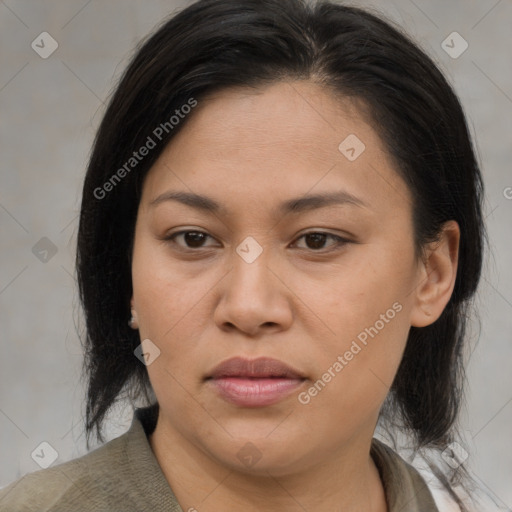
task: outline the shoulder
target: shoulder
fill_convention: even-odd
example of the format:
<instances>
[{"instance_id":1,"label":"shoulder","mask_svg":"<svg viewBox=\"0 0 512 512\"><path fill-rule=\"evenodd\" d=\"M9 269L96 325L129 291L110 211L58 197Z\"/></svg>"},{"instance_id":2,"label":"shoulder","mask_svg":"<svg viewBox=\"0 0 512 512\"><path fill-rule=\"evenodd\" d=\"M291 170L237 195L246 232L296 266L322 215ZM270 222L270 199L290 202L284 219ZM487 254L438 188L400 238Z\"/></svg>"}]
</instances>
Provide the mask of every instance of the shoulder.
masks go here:
<instances>
[{"instance_id":1,"label":"shoulder","mask_svg":"<svg viewBox=\"0 0 512 512\"><path fill-rule=\"evenodd\" d=\"M417 470L403 459L392 449L378 439L374 438L372 443L371 454L378 469L383 483L390 512L405 510L412 512L441 512L438 507L430 490L425 480Z\"/></svg>"},{"instance_id":2,"label":"shoulder","mask_svg":"<svg viewBox=\"0 0 512 512\"><path fill-rule=\"evenodd\" d=\"M106 510L116 503L111 503L114 486L120 486L117 491L123 488L123 480L122 475L129 470L125 453L127 433L83 456L54 466L27 474L0 490L0 512L14 511L19 512L55 512L74 509L93 511Z\"/></svg>"},{"instance_id":3,"label":"shoulder","mask_svg":"<svg viewBox=\"0 0 512 512\"><path fill-rule=\"evenodd\" d=\"M382 442L374 438L372 445L372 455L381 475L390 505L390 511L403 510L410 512L459 512L463 511L474 512L484 510L488 512L500 510L496 501L482 490L478 492L473 488L470 496L467 488L460 486L446 485L433 471L425 459L417 454L411 463L406 462L398 453ZM408 505L403 507L404 502Z\"/></svg>"},{"instance_id":4,"label":"shoulder","mask_svg":"<svg viewBox=\"0 0 512 512\"><path fill-rule=\"evenodd\" d=\"M0 512L73 512L77 511L98 512L177 512L181 509L153 453L147 436L154 430L159 409L153 406L136 410L129 430L120 436L83 456L55 466L28 474L0 490Z\"/></svg>"}]
</instances>

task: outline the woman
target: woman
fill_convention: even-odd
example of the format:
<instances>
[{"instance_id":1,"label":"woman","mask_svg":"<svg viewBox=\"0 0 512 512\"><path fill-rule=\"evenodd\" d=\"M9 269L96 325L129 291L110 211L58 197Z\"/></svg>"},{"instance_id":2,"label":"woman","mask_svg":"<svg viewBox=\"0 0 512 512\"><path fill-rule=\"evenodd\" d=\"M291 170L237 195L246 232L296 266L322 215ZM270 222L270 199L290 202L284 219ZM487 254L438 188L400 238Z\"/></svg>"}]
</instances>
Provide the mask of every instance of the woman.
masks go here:
<instances>
[{"instance_id":1,"label":"woman","mask_svg":"<svg viewBox=\"0 0 512 512\"><path fill-rule=\"evenodd\" d=\"M289 510L392 512L433 512L439 510L424 477L375 436L377 426L406 434L417 450L430 449L442 455L432 467L463 511L466 507L453 488L464 469L464 449L454 441L462 384L461 358L467 310L479 282L485 233L482 218L483 185L464 116L456 95L432 61L397 28L366 11L325 2L310 5L300 0L206 0L196 2L169 20L140 47L115 91L96 137L84 185L77 248L78 281L87 324L85 368L89 377L86 430L99 436L106 412L125 393L134 400L144 396L146 406L136 409L130 431L82 457L24 477L0 492L0 510L176 511Z\"/></svg>"}]
</instances>

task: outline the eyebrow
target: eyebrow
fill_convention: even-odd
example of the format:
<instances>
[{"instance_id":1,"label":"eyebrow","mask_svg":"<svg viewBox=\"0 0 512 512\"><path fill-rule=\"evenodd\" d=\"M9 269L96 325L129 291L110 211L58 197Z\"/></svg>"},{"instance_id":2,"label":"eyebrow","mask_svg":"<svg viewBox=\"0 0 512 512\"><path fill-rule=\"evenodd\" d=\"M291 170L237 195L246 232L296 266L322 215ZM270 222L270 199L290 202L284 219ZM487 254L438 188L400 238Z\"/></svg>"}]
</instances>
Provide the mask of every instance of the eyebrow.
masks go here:
<instances>
[{"instance_id":1,"label":"eyebrow","mask_svg":"<svg viewBox=\"0 0 512 512\"><path fill-rule=\"evenodd\" d=\"M283 215L289 213L298 213L302 212L334 205L350 205L367 208L369 205L359 198L348 192L343 191L321 193L290 199L280 203L277 209L277 215ZM169 201L175 201L200 210L211 213L227 213L227 209L219 203L210 197L193 193L181 191L168 191L159 195L148 204L153 208L159 204Z\"/></svg>"}]
</instances>

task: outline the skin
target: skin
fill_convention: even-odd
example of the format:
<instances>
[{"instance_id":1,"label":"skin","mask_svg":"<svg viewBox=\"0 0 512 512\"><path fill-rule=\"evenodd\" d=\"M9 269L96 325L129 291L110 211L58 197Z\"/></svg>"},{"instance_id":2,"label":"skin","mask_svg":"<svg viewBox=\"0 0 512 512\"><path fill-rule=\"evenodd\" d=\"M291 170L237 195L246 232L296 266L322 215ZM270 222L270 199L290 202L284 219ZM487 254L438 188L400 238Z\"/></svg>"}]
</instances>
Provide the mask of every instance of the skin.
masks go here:
<instances>
[{"instance_id":1,"label":"skin","mask_svg":"<svg viewBox=\"0 0 512 512\"><path fill-rule=\"evenodd\" d=\"M454 288L460 231L454 221L447 222L438 243L427 246L424 259L414 255L411 193L396 171L376 131L356 103L337 98L317 84L307 81L280 82L260 89L226 89L200 102L147 175L137 217L132 269L133 287L132 310L141 340L150 339L162 352L146 369L160 406L159 422L149 440L156 457L183 510L214 511L331 510L384 512L388 510L380 477L369 452L379 412L400 363L410 326L425 326L439 318ZM285 361L308 376L302 387L278 404L254 409L238 407L223 400L203 379L217 364L234 356L250 358L266 356ZM349 348L360 332L371 326L397 302L402 308L306 406L298 401L299 392L307 391ZM312 193L346 191L363 201L364 206L346 203L283 215L275 212L280 202ZM225 209L214 214L170 200L151 207L150 202L165 191L193 192L213 198ZM357 159L349 161L337 148L349 134L355 134L367 146ZM235 249L250 235L264 250L251 264L242 259ZM250 467L236 456L245 443L252 442L261 458ZM184 229L208 234L202 242L187 241L183 235L169 241L164 238ZM326 232L349 240L338 247L332 237L316 243L304 233Z\"/></svg>"}]
</instances>

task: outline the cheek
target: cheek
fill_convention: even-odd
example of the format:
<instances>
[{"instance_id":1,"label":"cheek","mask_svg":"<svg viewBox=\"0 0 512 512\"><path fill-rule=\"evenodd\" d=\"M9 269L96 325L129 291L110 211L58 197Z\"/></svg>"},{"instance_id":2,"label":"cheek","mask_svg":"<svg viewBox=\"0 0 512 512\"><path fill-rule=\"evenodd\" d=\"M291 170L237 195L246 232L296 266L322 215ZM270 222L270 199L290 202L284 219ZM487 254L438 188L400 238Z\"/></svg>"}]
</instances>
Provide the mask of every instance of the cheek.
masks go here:
<instances>
[{"instance_id":1,"label":"cheek","mask_svg":"<svg viewBox=\"0 0 512 512\"><path fill-rule=\"evenodd\" d=\"M340 338L338 342L330 345L329 355L323 354L312 383L303 395L301 403L310 402L304 408L328 429L332 430L334 436L342 423L345 435L349 435L365 424L370 424L375 421L381 406L389 391L400 362L406 342L409 329L404 308L386 323L382 320L376 319L364 328L358 329L355 335Z\"/></svg>"},{"instance_id":2,"label":"cheek","mask_svg":"<svg viewBox=\"0 0 512 512\"><path fill-rule=\"evenodd\" d=\"M133 292L141 329L146 337L161 339L166 338L173 326L187 315L205 292L205 284L199 279L195 279L183 267L177 268L167 254L163 243L147 240L142 235L135 247L132 265Z\"/></svg>"},{"instance_id":3,"label":"cheek","mask_svg":"<svg viewBox=\"0 0 512 512\"><path fill-rule=\"evenodd\" d=\"M378 339L392 334L400 322L408 320L406 313L413 299L412 289L414 281L414 267L406 257L397 262L394 257L382 251L372 255L369 250L367 255L362 253L354 263L343 268L335 269L328 282L324 283L310 298L311 302L320 305L321 316L329 326L334 339L343 343L355 339L360 335L361 341L370 336L368 329L375 334L375 324L378 331ZM397 330L403 333L403 326Z\"/></svg>"},{"instance_id":4,"label":"cheek","mask_svg":"<svg viewBox=\"0 0 512 512\"><path fill-rule=\"evenodd\" d=\"M329 291L324 290L323 300L318 293L319 304L323 304L321 317L326 319L331 332L327 338L315 337L316 373L312 388L305 401L311 398L311 404L306 407L314 407L320 416L325 415L325 421L329 421L329 414L337 416L339 421L346 421L346 413L350 410L354 421L375 414L388 393L401 360L410 327L409 313L413 296L410 292L414 268L404 257L399 266L392 256L362 259L347 272L339 272L329 285Z\"/></svg>"},{"instance_id":5,"label":"cheek","mask_svg":"<svg viewBox=\"0 0 512 512\"><path fill-rule=\"evenodd\" d=\"M159 356L147 369L156 392L167 394L172 392L175 397L181 396L182 390L179 383L186 385L187 389L194 390L197 383L197 374L191 371L193 360L200 368L205 356L204 343L205 335L212 327L212 312L211 295L219 279L217 274L199 271L197 265L186 265L174 262L166 253L165 248L153 242L136 246L132 266L133 291L139 322L139 332L141 339L150 339L160 350ZM185 400L187 396L179 398Z\"/></svg>"}]
</instances>

